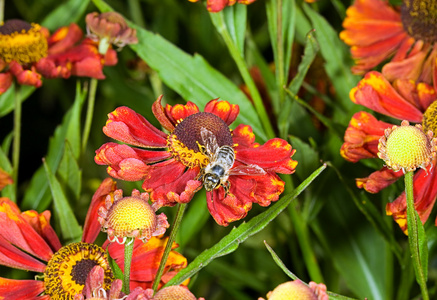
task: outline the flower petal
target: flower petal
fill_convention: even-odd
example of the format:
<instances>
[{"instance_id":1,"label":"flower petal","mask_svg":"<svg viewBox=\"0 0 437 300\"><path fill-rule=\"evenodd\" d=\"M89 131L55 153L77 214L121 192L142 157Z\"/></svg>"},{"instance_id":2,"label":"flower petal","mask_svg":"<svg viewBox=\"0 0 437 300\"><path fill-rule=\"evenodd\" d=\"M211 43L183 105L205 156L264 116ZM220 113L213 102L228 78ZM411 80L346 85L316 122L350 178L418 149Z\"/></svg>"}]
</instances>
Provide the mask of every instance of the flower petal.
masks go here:
<instances>
[{"instance_id":1,"label":"flower petal","mask_svg":"<svg viewBox=\"0 0 437 300\"><path fill-rule=\"evenodd\" d=\"M353 88L350 93L350 97L353 102L362 105L382 114L402 120L419 123L422 121L422 112L417 107L410 103L400 95L380 73L372 71L366 74L364 78L358 83L357 87Z\"/></svg>"},{"instance_id":2,"label":"flower petal","mask_svg":"<svg viewBox=\"0 0 437 300\"><path fill-rule=\"evenodd\" d=\"M268 172L266 175L260 176L251 176L256 182L256 186L254 194L255 202L262 206L266 206L270 205L272 201L276 201L279 199L279 195L284 191L284 187L285 185L283 181L276 174Z\"/></svg>"},{"instance_id":3,"label":"flower petal","mask_svg":"<svg viewBox=\"0 0 437 300\"><path fill-rule=\"evenodd\" d=\"M279 173L288 174L294 173L297 162L291 159L296 150L294 150L290 144L284 140L279 138L275 138L266 142L265 144L258 147L248 148L240 146L236 146L236 160L248 165L257 165L264 169Z\"/></svg>"},{"instance_id":4,"label":"flower petal","mask_svg":"<svg viewBox=\"0 0 437 300\"><path fill-rule=\"evenodd\" d=\"M241 124L237 126L233 132L233 142L238 146L246 148L253 147L257 147L260 145L257 143L255 143L255 135L251 127L252 126L246 125Z\"/></svg>"},{"instance_id":5,"label":"flower petal","mask_svg":"<svg viewBox=\"0 0 437 300\"><path fill-rule=\"evenodd\" d=\"M9 72L5 73L0 73L0 95L7 91L10 87L12 83L13 77L11 73Z\"/></svg>"},{"instance_id":6,"label":"flower petal","mask_svg":"<svg viewBox=\"0 0 437 300\"><path fill-rule=\"evenodd\" d=\"M403 60L399 61L393 61L386 64L384 66L382 69L382 73L387 80L392 81L399 78L403 79L407 79L415 81L419 78L422 72L422 67L427 55L427 52L420 52L415 55Z\"/></svg>"},{"instance_id":7,"label":"flower petal","mask_svg":"<svg viewBox=\"0 0 437 300\"><path fill-rule=\"evenodd\" d=\"M390 128L394 125L380 121L379 121L372 115L363 111L361 111L354 114L346 130L344 137L345 142L340 149L340 154L347 160L353 162L357 162L362 159L377 157L379 139L384 135L384 131L386 128Z\"/></svg>"},{"instance_id":8,"label":"flower petal","mask_svg":"<svg viewBox=\"0 0 437 300\"><path fill-rule=\"evenodd\" d=\"M239 113L239 106L234 104L231 104L227 101L219 101L218 98L216 99L210 100L206 105L204 111L212 113L220 117L228 126L234 122L237 117Z\"/></svg>"},{"instance_id":9,"label":"flower petal","mask_svg":"<svg viewBox=\"0 0 437 300\"><path fill-rule=\"evenodd\" d=\"M22 85L29 85L34 86L38 88L42 86L41 74L38 73L32 70L24 70L22 66L13 60L9 65L10 72L16 77L18 83Z\"/></svg>"},{"instance_id":10,"label":"flower petal","mask_svg":"<svg viewBox=\"0 0 437 300\"><path fill-rule=\"evenodd\" d=\"M186 105L179 104L173 105L175 106L167 105L166 106L164 110L167 117L171 122L175 125L182 120L191 115L195 114L199 112L197 105L190 101L188 101Z\"/></svg>"},{"instance_id":11,"label":"flower petal","mask_svg":"<svg viewBox=\"0 0 437 300\"><path fill-rule=\"evenodd\" d=\"M153 103L152 107L152 111L157 120L158 120L163 127L164 128L170 132L172 132L175 128L175 124L166 114L162 105L161 106L161 102L163 95L160 95L157 100Z\"/></svg>"},{"instance_id":12,"label":"flower petal","mask_svg":"<svg viewBox=\"0 0 437 300\"><path fill-rule=\"evenodd\" d=\"M68 49L72 48L75 44L81 40L83 35L82 31L78 25L72 22L69 26L65 26L60 28L53 33L48 39L48 55L52 55L66 52Z\"/></svg>"},{"instance_id":13,"label":"flower petal","mask_svg":"<svg viewBox=\"0 0 437 300\"><path fill-rule=\"evenodd\" d=\"M82 238L82 242L93 243L97 237L101 229L101 225L98 221L98 212L100 208L105 205L105 200L107 196L112 193L117 189L116 182L109 178L104 179L94 194L91 201L87 214L84 226L84 230Z\"/></svg>"},{"instance_id":14,"label":"flower petal","mask_svg":"<svg viewBox=\"0 0 437 300\"><path fill-rule=\"evenodd\" d=\"M59 250L62 246L62 245L54 229L50 224L51 212L47 210L40 214L33 210L29 211L22 212L22 216L35 230L46 242L51 248L55 252Z\"/></svg>"},{"instance_id":15,"label":"flower petal","mask_svg":"<svg viewBox=\"0 0 437 300\"><path fill-rule=\"evenodd\" d=\"M156 128L147 121L144 117L127 107L120 107L108 115L108 120L103 130L106 135L117 140L133 145L143 147L162 148L166 147L167 142L166 139L167 135Z\"/></svg>"},{"instance_id":16,"label":"flower petal","mask_svg":"<svg viewBox=\"0 0 437 300\"><path fill-rule=\"evenodd\" d=\"M0 234L0 264L6 266L13 268L42 273L45 269L46 265L17 248L12 245L4 238Z\"/></svg>"},{"instance_id":17,"label":"flower petal","mask_svg":"<svg viewBox=\"0 0 437 300\"><path fill-rule=\"evenodd\" d=\"M35 299L40 294L44 291L44 281L32 280L17 280L2 278L0 276L0 299L28 300Z\"/></svg>"},{"instance_id":18,"label":"flower petal","mask_svg":"<svg viewBox=\"0 0 437 300\"><path fill-rule=\"evenodd\" d=\"M371 193L377 193L388 186L395 182L404 175L403 171L394 172L394 171L384 166L381 170L374 172L369 176L365 178L356 178L356 184L358 188L363 188L367 191Z\"/></svg>"},{"instance_id":19,"label":"flower petal","mask_svg":"<svg viewBox=\"0 0 437 300\"><path fill-rule=\"evenodd\" d=\"M46 242L21 215L17 213L18 208L15 203L14 203L7 198L0 198L0 235L13 245L28 252L45 261L47 261L52 257L53 253L50 247Z\"/></svg>"},{"instance_id":20,"label":"flower petal","mask_svg":"<svg viewBox=\"0 0 437 300\"><path fill-rule=\"evenodd\" d=\"M413 190L415 206L416 209L422 222L425 223L428 218L435 203L437 195L437 173L434 169L428 168L428 170L421 169L414 175L413 184ZM391 215L398 224L405 234L407 234L406 198L405 195L405 191L401 195L392 202L386 205L386 211L387 215ZM435 165L436 161L434 160L433 164Z\"/></svg>"}]
</instances>

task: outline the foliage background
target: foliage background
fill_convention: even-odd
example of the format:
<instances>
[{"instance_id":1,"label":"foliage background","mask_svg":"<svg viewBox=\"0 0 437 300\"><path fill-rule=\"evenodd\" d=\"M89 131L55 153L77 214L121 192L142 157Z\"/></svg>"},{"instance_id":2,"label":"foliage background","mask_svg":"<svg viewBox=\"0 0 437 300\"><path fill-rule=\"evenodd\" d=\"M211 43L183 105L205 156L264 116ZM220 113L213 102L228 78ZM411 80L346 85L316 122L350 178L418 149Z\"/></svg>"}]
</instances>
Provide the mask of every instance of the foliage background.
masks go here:
<instances>
[{"instance_id":1,"label":"foliage background","mask_svg":"<svg viewBox=\"0 0 437 300\"><path fill-rule=\"evenodd\" d=\"M285 100L292 105L290 115L280 117L270 108L270 120L277 135L288 139L297 151L293 158L299 162L296 173L289 176L286 195L326 161L329 167L285 210L261 231L248 239L230 254L212 261L191 280L190 289L195 295L209 300L222 299L258 299L289 278L275 263L262 241L267 242L291 271L304 281L324 282L329 290L346 296L362 299L411 299L420 294L409 258L408 240L389 216L385 216L385 204L395 198L403 188L400 182L373 196L356 188L354 178L366 176L383 164L379 160L353 164L345 161L339 154L345 129L352 115L362 109L349 100L348 92L360 79L350 73L351 61L347 47L337 38L349 1L321 1L311 4L288 0L258 0L247 7L247 30L236 31L245 40L244 57L249 68L257 66L266 87L262 93L275 101L280 93L274 69L275 50L271 42L268 20L274 20L267 5L284 5L283 17L287 25L284 50L292 47L290 80L304 74L298 66L313 62L297 99L285 93ZM49 192L41 197L31 180L42 167L41 159L52 151L60 162L63 154L74 167L53 167L79 224L83 224L91 196L106 175L105 167L96 165L93 160L95 149L109 140L102 132L107 113L124 104L145 116L154 126L160 126L151 113L151 104L161 93L165 102L172 104L193 101L201 107L210 99L218 97L246 108L243 116L233 126L243 122L256 128L258 141L263 143L267 138L255 110L240 90L245 84L237 67L203 3L192 3L182 0L113 0L106 3L138 26L147 29L139 34L140 44L120 51L118 65L104 68L106 79L99 82L92 130L85 152L74 156L74 136L80 135L86 108L84 98L89 79L45 80L43 86L36 90L24 87L21 93L29 95L23 105L22 144L17 201L21 209L54 210L52 224L60 232L64 215L60 213ZM84 15L97 9L94 2L81 0L53 1L14 0L5 2L5 19L19 18L46 26L52 30L76 21L84 31ZM189 204L177 241L183 254L191 261L204 250L210 248L237 226L246 221L235 222L228 227L219 227L207 212L204 190ZM0 96L0 136L3 152L9 153L14 114L6 107L13 102L10 93ZM436 256L434 210L426 224L429 252L429 285L431 298L436 295ZM67 126L65 116L75 103L83 105L79 119L71 123L66 144L60 131ZM0 267L0 275L10 278L33 278L34 274ZM141 189L141 184L118 181L127 194L134 188ZM267 209L255 205L244 220L249 220ZM230 9L239 17L246 6L236 5ZM318 52L315 60L303 61L311 51ZM165 212L172 221L176 209L164 208ZM65 243L76 237L62 234ZM304 46L312 44L308 51L304 57ZM317 87L321 85L326 87L318 95ZM140 55L150 67L140 63ZM318 114L311 111L311 107L318 109ZM9 196L6 188L1 195ZM295 43L291 46L293 32Z\"/></svg>"}]
</instances>

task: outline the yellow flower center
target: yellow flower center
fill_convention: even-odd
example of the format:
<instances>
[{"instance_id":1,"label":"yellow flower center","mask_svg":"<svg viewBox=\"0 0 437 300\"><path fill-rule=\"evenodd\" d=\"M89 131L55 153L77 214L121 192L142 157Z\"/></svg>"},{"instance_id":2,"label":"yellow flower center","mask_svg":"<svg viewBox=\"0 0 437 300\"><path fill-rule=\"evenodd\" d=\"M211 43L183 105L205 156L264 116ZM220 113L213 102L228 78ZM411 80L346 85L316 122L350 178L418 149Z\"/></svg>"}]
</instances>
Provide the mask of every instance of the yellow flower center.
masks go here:
<instances>
[{"instance_id":1,"label":"yellow flower center","mask_svg":"<svg viewBox=\"0 0 437 300\"><path fill-rule=\"evenodd\" d=\"M434 0L404 0L401 9L401 17L404 29L408 32L408 34L418 40L422 40L431 43L436 41L437 33L437 2Z\"/></svg>"},{"instance_id":2,"label":"yellow flower center","mask_svg":"<svg viewBox=\"0 0 437 300\"><path fill-rule=\"evenodd\" d=\"M313 300L317 300L317 297L310 288L305 285L299 281L289 281L291 282L286 282L277 286L273 291L268 293L267 298L269 300L283 300L292 299Z\"/></svg>"},{"instance_id":3,"label":"yellow flower center","mask_svg":"<svg viewBox=\"0 0 437 300\"><path fill-rule=\"evenodd\" d=\"M232 135L231 131L227 124L218 116L207 112L200 112L189 116L184 119L178 124L173 132L169 136L167 142L168 147L174 158L182 162L186 166L190 168L198 167L203 168L209 163L208 157L201 152L199 148L199 144L205 146L201 134L201 128L204 128L212 132L216 139L218 147L226 145L233 146Z\"/></svg>"},{"instance_id":4,"label":"yellow flower center","mask_svg":"<svg viewBox=\"0 0 437 300\"><path fill-rule=\"evenodd\" d=\"M114 277L110 268L105 250L96 245L80 242L62 247L59 251L54 254L48 263L44 274L45 294L49 295L51 300L73 300L75 295L82 292L87 277L92 268L97 265L101 266L105 270L104 289L108 290Z\"/></svg>"},{"instance_id":5,"label":"yellow flower center","mask_svg":"<svg viewBox=\"0 0 437 300\"><path fill-rule=\"evenodd\" d=\"M435 154L435 142L432 138L432 132L430 135L426 135L423 131L421 125L411 126L409 125L408 121L403 121L401 126L395 126L392 128L386 129L385 134L380 140L378 147L378 156L385 161L386 165L396 171L402 170L407 171L414 171L417 167L426 168L431 162L432 158Z\"/></svg>"},{"instance_id":6,"label":"yellow flower center","mask_svg":"<svg viewBox=\"0 0 437 300\"><path fill-rule=\"evenodd\" d=\"M426 110L423 116L422 124L424 132L428 132L430 129L433 133L435 137L436 136L437 130L437 101L434 101Z\"/></svg>"},{"instance_id":7,"label":"yellow flower center","mask_svg":"<svg viewBox=\"0 0 437 300\"><path fill-rule=\"evenodd\" d=\"M47 56L48 46L46 39L41 31L41 26L35 23L30 24L24 21L15 19L13 20L9 20L0 26L0 56L7 64L14 60L20 64L25 64L37 62L42 58Z\"/></svg>"},{"instance_id":8,"label":"yellow flower center","mask_svg":"<svg viewBox=\"0 0 437 300\"><path fill-rule=\"evenodd\" d=\"M158 224L157 217L154 210L147 202L147 200L136 196L129 196L114 201L108 212L105 222L102 227L104 231L111 231L111 235L118 237L136 237L140 238L147 237L149 238L156 229Z\"/></svg>"}]
</instances>

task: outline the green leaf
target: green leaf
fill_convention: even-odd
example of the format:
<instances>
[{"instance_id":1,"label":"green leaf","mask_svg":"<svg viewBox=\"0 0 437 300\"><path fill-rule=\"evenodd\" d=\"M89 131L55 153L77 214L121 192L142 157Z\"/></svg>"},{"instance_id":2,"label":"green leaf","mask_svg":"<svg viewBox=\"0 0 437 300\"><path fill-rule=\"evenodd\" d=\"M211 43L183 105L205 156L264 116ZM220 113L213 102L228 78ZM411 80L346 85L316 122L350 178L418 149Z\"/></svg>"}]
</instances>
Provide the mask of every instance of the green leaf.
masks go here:
<instances>
[{"instance_id":1,"label":"green leaf","mask_svg":"<svg viewBox=\"0 0 437 300\"><path fill-rule=\"evenodd\" d=\"M308 185L326 168L325 164L318 169L295 189L293 192L281 198L278 202L268 209L246 223L241 224L238 228L233 228L229 234L223 238L211 248L204 251L193 260L190 264L167 283L166 286L176 285L180 284L187 279L191 277L198 272L204 267L209 264L212 260L230 253L236 250L239 244L245 241L249 237L259 232L287 207L293 199L303 192Z\"/></svg>"},{"instance_id":2,"label":"green leaf","mask_svg":"<svg viewBox=\"0 0 437 300\"><path fill-rule=\"evenodd\" d=\"M197 54L193 56L186 53L162 37L149 31L139 27L135 24L129 23L129 25L137 30L137 36L140 43L130 46L152 69L157 71L162 81L172 89L181 95L185 100L194 102L201 109L211 100L219 97L232 103L239 105L240 112L236 121L233 125L237 125L241 123L252 126L254 133L262 140L266 140L267 138L257 114L252 104L241 90L232 82L222 74L211 66L203 57ZM113 10L107 4L100 0L92 0L101 11L109 11Z\"/></svg>"},{"instance_id":3,"label":"green leaf","mask_svg":"<svg viewBox=\"0 0 437 300\"><path fill-rule=\"evenodd\" d=\"M57 171L64 153L64 147L67 139L70 143L72 152L77 160L80 149L80 132L78 129L81 111L84 101L86 93L85 91L81 91L79 82L76 88L76 97L72 108L65 114L62 125L58 126L55 131L54 136L50 139L49 144L48 153L45 160L51 170ZM48 183L43 167L40 167L33 176L24 196L24 199L21 205L23 209L36 209L41 211L47 208L51 201Z\"/></svg>"},{"instance_id":4,"label":"green leaf","mask_svg":"<svg viewBox=\"0 0 437 300\"><path fill-rule=\"evenodd\" d=\"M338 34L326 20L319 14L310 8L307 4L303 4L304 11L309 17L315 30L315 33L318 41L321 46L321 53L326 62L325 69L334 86L339 99L343 106L344 111L336 110L339 115L336 117L348 120L349 115L344 113L345 111L349 111L355 106L349 99L349 93L352 87L356 85L360 77L352 75L350 68L352 63L348 49L343 42L339 39Z\"/></svg>"},{"instance_id":5,"label":"green leaf","mask_svg":"<svg viewBox=\"0 0 437 300\"><path fill-rule=\"evenodd\" d=\"M118 279L123 280L124 278L123 273L121 269L116 262L115 259L114 259L110 256L108 251L106 251L108 258L108 260L110 267L112 270L114 274L115 279Z\"/></svg>"},{"instance_id":6,"label":"green leaf","mask_svg":"<svg viewBox=\"0 0 437 300\"><path fill-rule=\"evenodd\" d=\"M72 195L71 199L75 201L79 199L81 191L81 184L82 172L77 162L76 156L74 154L72 150L71 145L67 139L64 149L64 154L58 169L59 180L62 184L63 189L67 192L68 195Z\"/></svg>"},{"instance_id":7,"label":"green leaf","mask_svg":"<svg viewBox=\"0 0 437 300\"><path fill-rule=\"evenodd\" d=\"M247 11L247 5L236 5L227 7L223 10L219 12L215 13L209 13L212 21L219 33L223 34L222 31L227 31L229 34L233 42L239 50L241 56L244 57L244 42L246 29ZM222 22L218 22L218 19L222 19ZM223 24L224 26L220 25Z\"/></svg>"},{"instance_id":8,"label":"green leaf","mask_svg":"<svg viewBox=\"0 0 437 300\"><path fill-rule=\"evenodd\" d=\"M63 191L59 182L54 175L47 163L43 161L44 168L47 176L50 187L51 193L53 197L54 205L54 211L60 223L60 226L63 238L69 242L78 241L82 234L82 229L79 225L72 210L68 201Z\"/></svg>"},{"instance_id":9,"label":"green leaf","mask_svg":"<svg viewBox=\"0 0 437 300\"><path fill-rule=\"evenodd\" d=\"M296 152L293 156L294 160L298 161L298 166L296 169L296 173L299 178L303 179L309 176L312 170L315 170L318 166L320 162L319 156L316 150L309 145L298 138L294 136L290 136L289 139L291 144L296 151Z\"/></svg>"},{"instance_id":10,"label":"green leaf","mask_svg":"<svg viewBox=\"0 0 437 300\"><path fill-rule=\"evenodd\" d=\"M85 11L90 1L88 0L70 0L57 6L57 8L51 11L42 22L41 25L47 28L52 31L57 29L60 27L68 25L71 23L77 23L80 18L82 18Z\"/></svg>"},{"instance_id":11,"label":"green leaf","mask_svg":"<svg viewBox=\"0 0 437 300\"><path fill-rule=\"evenodd\" d=\"M14 82L9 89L4 93L0 95L0 117L2 117L13 111L14 107L14 102L16 87L15 89L16 84ZM21 99L22 103L23 102L34 92L36 88L32 86L22 85L18 87L20 88L19 92Z\"/></svg>"}]
</instances>

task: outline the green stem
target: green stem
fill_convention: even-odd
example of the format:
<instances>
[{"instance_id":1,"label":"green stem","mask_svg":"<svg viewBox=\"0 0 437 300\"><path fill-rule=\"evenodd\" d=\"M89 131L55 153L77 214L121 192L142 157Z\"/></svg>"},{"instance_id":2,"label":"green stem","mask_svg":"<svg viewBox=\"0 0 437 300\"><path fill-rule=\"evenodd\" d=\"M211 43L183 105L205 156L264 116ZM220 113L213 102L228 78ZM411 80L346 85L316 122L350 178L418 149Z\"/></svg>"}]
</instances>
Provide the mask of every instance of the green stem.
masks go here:
<instances>
[{"instance_id":1,"label":"green stem","mask_svg":"<svg viewBox=\"0 0 437 300\"><path fill-rule=\"evenodd\" d=\"M219 12L220 13L210 13L211 18L213 18L213 22L216 26L218 31L221 35L231 55L235 62L252 98L255 108L263 126L268 138L274 138L275 134L267 113L263 104L262 99L253 79L250 74L249 70L244 59L237 46L230 35L224 20L223 13Z\"/></svg>"},{"instance_id":2,"label":"green stem","mask_svg":"<svg viewBox=\"0 0 437 300\"><path fill-rule=\"evenodd\" d=\"M123 284L122 289L123 293L128 294L130 293L130 276L132 257L134 246L135 239L133 238L127 238L124 245L124 267Z\"/></svg>"},{"instance_id":3,"label":"green stem","mask_svg":"<svg viewBox=\"0 0 437 300\"><path fill-rule=\"evenodd\" d=\"M13 151L12 155L13 171L14 191L13 195L17 198L18 175L19 171L20 150L21 130L21 124L22 106L20 92L20 87L16 82L15 86L14 105L14 132Z\"/></svg>"},{"instance_id":4,"label":"green stem","mask_svg":"<svg viewBox=\"0 0 437 300\"><path fill-rule=\"evenodd\" d=\"M92 121L93 117L93 113L95 104L95 97L98 83L98 79L92 78L90 80L90 85L88 97L88 103L87 112L84 130L83 132L82 143L82 153L84 153L85 152L91 128Z\"/></svg>"},{"instance_id":5,"label":"green stem","mask_svg":"<svg viewBox=\"0 0 437 300\"><path fill-rule=\"evenodd\" d=\"M419 284L421 290L422 296L424 300L428 300L429 298L426 283L426 279L423 270L422 261L421 261L419 245L418 226L418 222L421 222L415 209L414 201L413 186L413 178L414 172L407 172L405 175L405 187L407 207L407 215L408 237L410 249L412 260L416 273L416 279Z\"/></svg>"},{"instance_id":6,"label":"green stem","mask_svg":"<svg viewBox=\"0 0 437 300\"><path fill-rule=\"evenodd\" d=\"M286 86L286 79L284 65L283 31L282 22L282 0L277 0L276 6L277 26L277 31L276 35L277 43L277 55L276 66L277 64L276 72L278 88L280 103L284 103L285 99L285 91L284 87Z\"/></svg>"},{"instance_id":7,"label":"green stem","mask_svg":"<svg viewBox=\"0 0 437 300\"><path fill-rule=\"evenodd\" d=\"M184 212L186 207L186 203L179 203L178 208L175 219L173 223L172 230L168 239L158 270L154 280L152 288L155 292L158 288L167 260L172 248L173 242L174 242L181 223Z\"/></svg>"},{"instance_id":8,"label":"green stem","mask_svg":"<svg viewBox=\"0 0 437 300\"><path fill-rule=\"evenodd\" d=\"M0 22L3 22L4 20L4 12L5 2L4 0L0 0Z\"/></svg>"}]
</instances>

